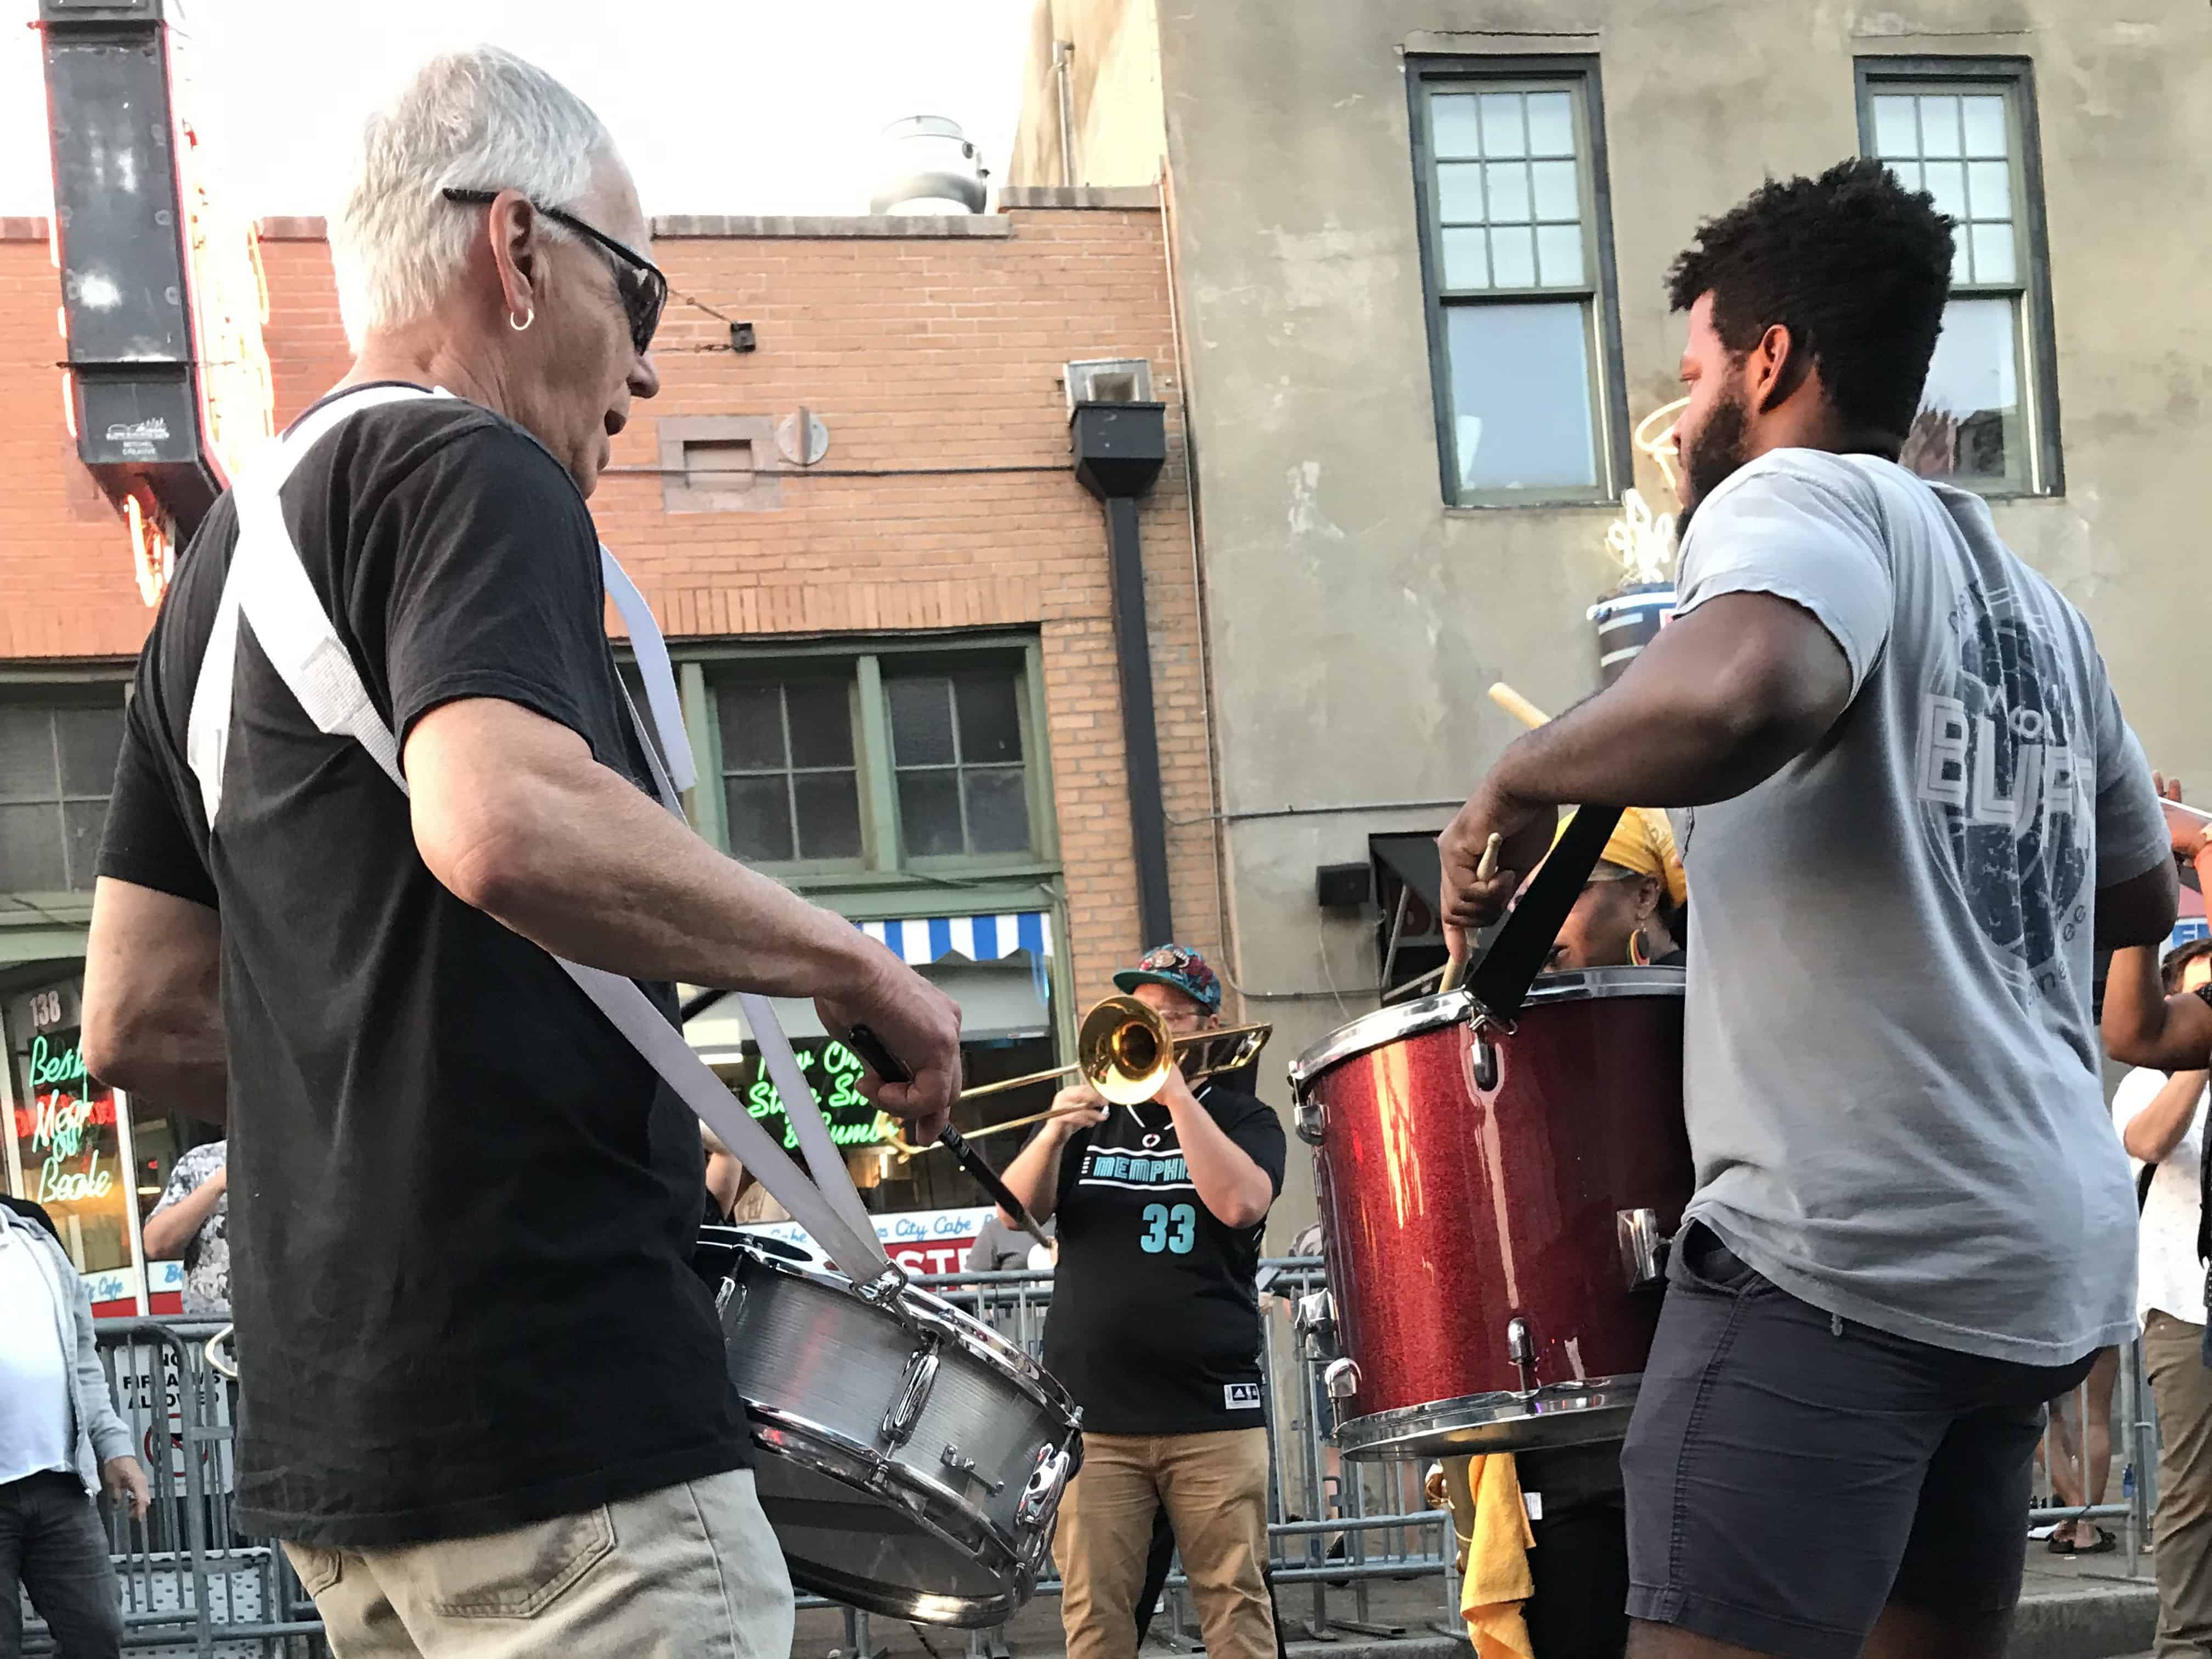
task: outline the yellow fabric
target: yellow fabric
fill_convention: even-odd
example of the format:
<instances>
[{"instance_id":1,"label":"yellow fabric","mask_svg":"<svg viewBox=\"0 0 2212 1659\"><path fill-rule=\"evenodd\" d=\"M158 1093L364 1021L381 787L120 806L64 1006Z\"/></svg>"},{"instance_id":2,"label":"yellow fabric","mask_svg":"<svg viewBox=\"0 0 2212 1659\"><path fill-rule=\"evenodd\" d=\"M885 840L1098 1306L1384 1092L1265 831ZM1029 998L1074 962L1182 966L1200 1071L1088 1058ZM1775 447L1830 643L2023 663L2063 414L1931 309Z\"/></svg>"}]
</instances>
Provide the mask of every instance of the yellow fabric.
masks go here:
<instances>
[{"instance_id":1,"label":"yellow fabric","mask_svg":"<svg viewBox=\"0 0 2212 1659\"><path fill-rule=\"evenodd\" d=\"M1601 854L1603 861L1640 875L1660 878L1670 904L1678 908L1687 901L1686 878L1667 814L1661 809L1626 808ZM1571 819L1563 816L1554 834L1554 847Z\"/></svg>"},{"instance_id":2,"label":"yellow fabric","mask_svg":"<svg viewBox=\"0 0 2212 1659\"><path fill-rule=\"evenodd\" d=\"M1463 1556L1461 1608L1477 1659L1535 1659L1521 1606L1534 1592L1527 1553L1534 1544L1512 1454L1495 1454L1448 1460L1440 1472Z\"/></svg>"}]
</instances>

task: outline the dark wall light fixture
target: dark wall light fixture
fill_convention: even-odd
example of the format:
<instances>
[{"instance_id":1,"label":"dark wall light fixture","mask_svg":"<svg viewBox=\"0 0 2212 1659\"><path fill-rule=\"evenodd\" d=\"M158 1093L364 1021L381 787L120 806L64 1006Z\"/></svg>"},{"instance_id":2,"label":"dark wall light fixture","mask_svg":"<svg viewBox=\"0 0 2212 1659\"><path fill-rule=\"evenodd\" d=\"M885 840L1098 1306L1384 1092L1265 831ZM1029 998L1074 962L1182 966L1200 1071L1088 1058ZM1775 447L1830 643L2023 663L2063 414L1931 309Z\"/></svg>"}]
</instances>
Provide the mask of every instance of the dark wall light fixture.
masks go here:
<instances>
[{"instance_id":1,"label":"dark wall light fixture","mask_svg":"<svg viewBox=\"0 0 2212 1659\"><path fill-rule=\"evenodd\" d=\"M1174 937L1167 869L1165 825L1139 528L1138 502L1152 487L1165 461L1164 404L1151 401L1150 365L1141 359L1071 362L1066 368L1072 447L1077 478L1104 504L1131 822L1141 931L1146 947Z\"/></svg>"}]
</instances>

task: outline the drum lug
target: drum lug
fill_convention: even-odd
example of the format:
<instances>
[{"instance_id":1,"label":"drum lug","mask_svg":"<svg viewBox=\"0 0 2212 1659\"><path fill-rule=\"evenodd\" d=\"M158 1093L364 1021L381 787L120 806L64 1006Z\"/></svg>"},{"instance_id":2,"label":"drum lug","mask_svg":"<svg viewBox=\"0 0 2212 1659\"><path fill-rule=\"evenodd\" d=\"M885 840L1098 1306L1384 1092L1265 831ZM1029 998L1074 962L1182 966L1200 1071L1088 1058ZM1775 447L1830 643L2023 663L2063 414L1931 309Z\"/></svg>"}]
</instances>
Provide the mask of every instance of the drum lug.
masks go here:
<instances>
[{"instance_id":1,"label":"drum lug","mask_svg":"<svg viewBox=\"0 0 2212 1659\"><path fill-rule=\"evenodd\" d=\"M1531 1331L1525 1319L1517 1316L1509 1321L1506 1329L1506 1340L1509 1358L1516 1369L1521 1386L1520 1392L1523 1396L1533 1396L1537 1390L1533 1375L1535 1361L1535 1350Z\"/></svg>"},{"instance_id":2,"label":"drum lug","mask_svg":"<svg viewBox=\"0 0 2212 1659\"><path fill-rule=\"evenodd\" d=\"M1332 1293L1326 1287L1299 1297L1295 1306L1293 1325L1301 1340L1304 1358L1315 1363L1326 1363L1340 1358L1334 1304Z\"/></svg>"},{"instance_id":3,"label":"drum lug","mask_svg":"<svg viewBox=\"0 0 2212 1659\"><path fill-rule=\"evenodd\" d=\"M1662 1234L1656 1212L1649 1207L1617 1211L1617 1232L1621 1261L1627 1288L1633 1291L1662 1282L1671 1241Z\"/></svg>"},{"instance_id":4,"label":"drum lug","mask_svg":"<svg viewBox=\"0 0 2212 1659\"><path fill-rule=\"evenodd\" d=\"M1016 1510L1016 1522L1019 1525L1033 1528L1042 1528L1056 1512L1059 1496L1069 1473L1071 1459L1066 1449L1047 1443L1037 1448L1033 1466Z\"/></svg>"},{"instance_id":5,"label":"drum lug","mask_svg":"<svg viewBox=\"0 0 2212 1659\"><path fill-rule=\"evenodd\" d=\"M933 1338L926 1340L912 1356L897 1393L881 1425L881 1434L887 1443L895 1449L909 1440L933 1387L939 1362L938 1343Z\"/></svg>"},{"instance_id":6,"label":"drum lug","mask_svg":"<svg viewBox=\"0 0 2212 1659\"><path fill-rule=\"evenodd\" d=\"M1310 1146L1318 1146L1323 1144L1325 1129L1324 1109L1322 1101L1312 1094L1300 1093L1294 1104L1294 1128L1299 1139Z\"/></svg>"},{"instance_id":7,"label":"drum lug","mask_svg":"<svg viewBox=\"0 0 2212 1659\"><path fill-rule=\"evenodd\" d=\"M1469 1083L1475 1092L1486 1094L1497 1089L1500 1076L1498 1049L1488 1034L1493 1026L1502 1036L1511 1036L1516 1030L1514 1023L1487 1013L1477 1015L1470 1025L1470 1043L1467 1060Z\"/></svg>"},{"instance_id":8,"label":"drum lug","mask_svg":"<svg viewBox=\"0 0 2212 1659\"><path fill-rule=\"evenodd\" d=\"M1361 1373L1356 1363L1348 1357L1334 1359L1325 1368L1322 1374L1323 1389L1330 1401L1333 1414L1340 1424L1345 1416L1347 1403L1358 1395L1361 1381Z\"/></svg>"},{"instance_id":9,"label":"drum lug","mask_svg":"<svg viewBox=\"0 0 2212 1659\"><path fill-rule=\"evenodd\" d=\"M963 1452L956 1443L948 1442L941 1450L939 1462L956 1474L966 1476L984 1487L988 1494L994 1496L1004 1489L1004 1482L991 1480L979 1472L975 1460Z\"/></svg>"},{"instance_id":10,"label":"drum lug","mask_svg":"<svg viewBox=\"0 0 2212 1659\"><path fill-rule=\"evenodd\" d=\"M854 1283L853 1291L863 1302L873 1306L887 1308L896 1302L905 1289L908 1282L904 1273L896 1263L888 1263L881 1273L865 1283Z\"/></svg>"}]
</instances>

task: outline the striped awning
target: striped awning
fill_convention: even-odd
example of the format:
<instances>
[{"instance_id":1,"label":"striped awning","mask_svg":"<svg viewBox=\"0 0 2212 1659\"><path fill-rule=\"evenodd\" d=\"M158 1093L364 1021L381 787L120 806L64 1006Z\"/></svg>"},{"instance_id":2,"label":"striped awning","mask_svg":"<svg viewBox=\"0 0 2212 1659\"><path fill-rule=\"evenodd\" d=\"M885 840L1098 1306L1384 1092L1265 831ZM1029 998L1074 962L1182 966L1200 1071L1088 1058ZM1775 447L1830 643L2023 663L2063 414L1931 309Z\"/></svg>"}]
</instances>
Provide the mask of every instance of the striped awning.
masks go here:
<instances>
[{"instance_id":1,"label":"striped awning","mask_svg":"<svg viewBox=\"0 0 2212 1659\"><path fill-rule=\"evenodd\" d=\"M908 919L860 923L864 932L879 940L909 965L927 965L956 953L975 962L995 961L1025 950L1039 961L1051 951L1049 918L1042 912Z\"/></svg>"}]
</instances>

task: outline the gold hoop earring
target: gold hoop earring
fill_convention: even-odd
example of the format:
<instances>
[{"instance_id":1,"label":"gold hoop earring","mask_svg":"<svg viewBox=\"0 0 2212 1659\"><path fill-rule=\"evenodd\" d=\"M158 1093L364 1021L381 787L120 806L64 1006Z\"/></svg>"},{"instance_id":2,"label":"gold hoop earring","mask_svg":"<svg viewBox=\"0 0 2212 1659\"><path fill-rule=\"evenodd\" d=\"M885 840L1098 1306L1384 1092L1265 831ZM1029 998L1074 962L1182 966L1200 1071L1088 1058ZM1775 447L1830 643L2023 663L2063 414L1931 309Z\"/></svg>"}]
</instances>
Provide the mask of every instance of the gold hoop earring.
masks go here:
<instances>
[{"instance_id":1,"label":"gold hoop earring","mask_svg":"<svg viewBox=\"0 0 2212 1659\"><path fill-rule=\"evenodd\" d=\"M513 313L509 313L507 319L510 328L517 333L526 331L534 322L534 307L527 311L520 323L515 321Z\"/></svg>"}]
</instances>

